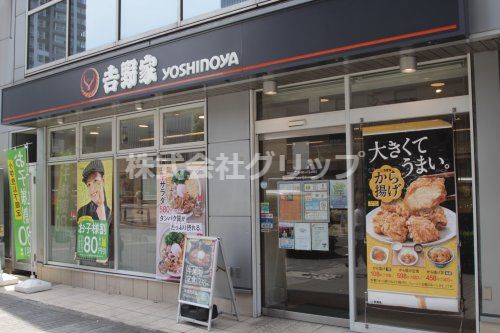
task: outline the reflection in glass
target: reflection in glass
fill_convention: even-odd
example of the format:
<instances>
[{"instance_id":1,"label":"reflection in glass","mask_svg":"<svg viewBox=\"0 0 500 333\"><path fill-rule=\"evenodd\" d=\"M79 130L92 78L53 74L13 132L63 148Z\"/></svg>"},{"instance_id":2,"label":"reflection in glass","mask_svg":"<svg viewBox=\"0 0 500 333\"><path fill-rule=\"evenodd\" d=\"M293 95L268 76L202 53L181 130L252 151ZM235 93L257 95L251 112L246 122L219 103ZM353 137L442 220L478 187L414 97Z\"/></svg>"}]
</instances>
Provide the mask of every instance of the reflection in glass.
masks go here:
<instances>
[{"instance_id":1,"label":"reflection in glass","mask_svg":"<svg viewBox=\"0 0 500 333\"><path fill-rule=\"evenodd\" d=\"M177 22L178 12L178 0L144 0L140 1L132 0L121 0L120 33L120 38L126 38L154 29L160 28Z\"/></svg>"},{"instance_id":2,"label":"reflection in glass","mask_svg":"<svg viewBox=\"0 0 500 333\"><path fill-rule=\"evenodd\" d=\"M344 85L343 80L336 80L338 81L320 83L303 87L281 88L278 94L274 95L266 95L260 92L257 96L258 100L258 120L262 120L302 115L312 114L321 112L345 110Z\"/></svg>"},{"instance_id":3,"label":"reflection in glass","mask_svg":"<svg viewBox=\"0 0 500 333\"><path fill-rule=\"evenodd\" d=\"M119 186L119 207L120 221L118 235L118 261L119 269L154 274L155 272L156 253L155 249L156 241L156 167L148 168L149 172L143 176L136 176L136 170L128 171L129 160L124 159L118 160ZM145 163L150 165L154 165L154 159L152 158Z\"/></svg>"},{"instance_id":4,"label":"reflection in glass","mask_svg":"<svg viewBox=\"0 0 500 333\"><path fill-rule=\"evenodd\" d=\"M65 48L66 50L66 1L65 0L29 16L28 21L28 60L27 67L31 68L64 58L66 55Z\"/></svg>"},{"instance_id":5,"label":"reflection in glass","mask_svg":"<svg viewBox=\"0 0 500 333\"><path fill-rule=\"evenodd\" d=\"M70 129L57 130L50 132L50 157L56 157L71 156L76 154L75 150L76 142L76 133L74 128L68 128Z\"/></svg>"},{"instance_id":6,"label":"reflection in glass","mask_svg":"<svg viewBox=\"0 0 500 333\"><path fill-rule=\"evenodd\" d=\"M163 114L163 145L202 141L204 140L204 111L203 107L199 107L190 109L178 111L167 112Z\"/></svg>"},{"instance_id":7,"label":"reflection in glass","mask_svg":"<svg viewBox=\"0 0 500 333\"><path fill-rule=\"evenodd\" d=\"M154 138L154 117L152 114L151 116L122 120L120 122L120 150L138 148L151 147L155 145Z\"/></svg>"},{"instance_id":8,"label":"reflection in glass","mask_svg":"<svg viewBox=\"0 0 500 333\"><path fill-rule=\"evenodd\" d=\"M117 20L116 9L116 0L71 0L70 5L70 23L69 28L70 46L69 44L70 55L76 54L88 50L111 43L116 40L116 24Z\"/></svg>"},{"instance_id":9,"label":"reflection in glass","mask_svg":"<svg viewBox=\"0 0 500 333\"><path fill-rule=\"evenodd\" d=\"M76 163L67 163L69 164L56 165L50 166L50 179L51 189L50 200L51 218L48 230L48 243L49 247L48 252L48 260L63 263L74 263L74 255L76 247L77 198L77 194Z\"/></svg>"},{"instance_id":10,"label":"reflection in glass","mask_svg":"<svg viewBox=\"0 0 500 333\"><path fill-rule=\"evenodd\" d=\"M271 152L272 162L261 162L260 195L261 213L269 215L273 223L273 229L261 233L262 257L263 305L268 308L343 318L349 317L348 239L347 202L334 201L326 195L326 207L311 198L323 198L327 191L338 183L337 176L342 177L346 170L346 161L335 156L345 155L345 133L338 134L278 139L260 141L260 154ZM300 197L294 205L294 196L280 193L284 186L298 186L298 192L309 204L302 206ZM298 242L298 233L306 233L311 224L309 240ZM306 190L306 185L316 183L325 187L311 187ZM327 246L323 248L317 247L318 241ZM321 172L314 164L325 166ZM319 218L325 223L311 223ZM310 192L312 188L322 192ZM310 199L305 199L307 190ZM283 247L283 241L288 243ZM304 245L310 247L305 250Z\"/></svg>"},{"instance_id":11,"label":"reflection in glass","mask_svg":"<svg viewBox=\"0 0 500 333\"><path fill-rule=\"evenodd\" d=\"M31 10L52 0L29 0L29 10Z\"/></svg>"},{"instance_id":12,"label":"reflection in glass","mask_svg":"<svg viewBox=\"0 0 500 333\"><path fill-rule=\"evenodd\" d=\"M183 0L183 19L188 19L200 15L214 11L240 3L247 0Z\"/></svg>"},{"instance_id":13,"label":"reflection in glass","mask_svg":"<svg viewBox=\"0 0 500 333\"><path fill-rule=\"evenodd\" d=\"M86 154L111 151L112 149L112 126L111 122L103 122L105 123L89 125L82 126L82 153Z\"/></svg>"},{"instance_id":14,"label":"reflection in glass","mask_svg":"<svg viewBox=\"0 0 500 333\"><path fill-rule=\"evenodd\" d=\"M451 63L423 66L421 66L417 72L412 74L404 74L397 70L381 73L361 75L352 77L351 82L351 108L358 108L425 100L464 95L468 95L468 90L467 67L464 61L459 61Z\"/></svg>"}]
</instances>

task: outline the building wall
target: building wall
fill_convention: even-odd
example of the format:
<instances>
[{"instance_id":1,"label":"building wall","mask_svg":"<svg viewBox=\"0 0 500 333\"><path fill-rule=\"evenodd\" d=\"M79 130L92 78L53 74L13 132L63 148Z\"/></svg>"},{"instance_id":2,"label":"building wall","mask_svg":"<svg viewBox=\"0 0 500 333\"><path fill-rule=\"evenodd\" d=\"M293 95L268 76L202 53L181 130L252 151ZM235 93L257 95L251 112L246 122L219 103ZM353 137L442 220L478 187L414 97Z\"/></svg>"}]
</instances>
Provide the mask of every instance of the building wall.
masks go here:
<instances>
[{"instance_id":1,"label":"building wall","mask_svg":"<svg viewBox=\"0 0 500 333\"><path fill-rule=\"evenodd\" d=\"M252 283L251 212L251 190L250 171L245 168L250 162L250 95L248 91L235 93L208 98L207 114L208 136L208 159L215 162L214 168L221 166L220 153L233 162L233 154L237 154L237 159L243 162L238 168L238 174L244 179L229 179L221 180L217 172L213 172L214 177L208 181L209 221L209 235L221 237L223 245L232 274L235 287L251 289ZM228 165L231 174L232 166Z\"/></svg>"},{"instance_id":2,"label":"building wall","mask_svg":"<svg viewBox=\"0 0 500 333\"><path fill-rule=\"evenodd\" d=\"M469 24L470 34L486 33L486 32L500 29L500 1L496 0L469 0L468 4ZM500 33L498 30L497 33Z\"/></svg>"},{"instance_id":3,"label":"building wall","mask_svg":"<svg viewBox=\"0 0 500 333\"><path fill-rule=\"evenodd\" d=\"M498 199L500 195L500 179L498 175L498 167L500 163L500 156L498 146L500 135L498 128L500 121L500 75L499 52L494 51L474 54L475 110L476 162L477 205L479 229L480 263L480 272L482 292L481 309L482 315L489 316L500 316L500 282L498 278L500 274L500 258L498 254L498 237L500 233L500 224L498 218ZM500 325L496 328L500 331Z\"/></svg>"}]
</instances>

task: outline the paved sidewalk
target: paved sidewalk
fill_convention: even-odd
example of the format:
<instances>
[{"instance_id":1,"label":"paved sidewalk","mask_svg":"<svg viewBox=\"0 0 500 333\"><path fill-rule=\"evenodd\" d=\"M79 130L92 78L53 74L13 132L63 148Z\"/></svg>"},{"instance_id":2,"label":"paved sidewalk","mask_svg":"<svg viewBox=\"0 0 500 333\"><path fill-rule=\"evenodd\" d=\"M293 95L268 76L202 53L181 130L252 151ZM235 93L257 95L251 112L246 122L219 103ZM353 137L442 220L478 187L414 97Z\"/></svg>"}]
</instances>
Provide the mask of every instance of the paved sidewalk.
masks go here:
<instances>
[{"instance_id":1,"label":"paved sidewalk","mask_svg":"<svg viewBox=\"0 0 500 333\"><path fill-rule=\"evenodd\" d=\"M66 332L77 333L82 324L86 328L83 332L144 332L197 333L206 332L206 327L185 323L176 324L177 305L162 303L156 303L152 301L118 295L109 295L98 291L56 284L52 290L33 294L23 294L15 292L13 286L0 288L0 332ZM240 315L240 322L224 315L213 322L212 332L230 332L247 333L251 332L292 333L343 333L349 331L343 328L269 317L251 318ZM55 321L54 325L50 327L50 321Z\"/></svg>"},{"instance_id":2,"label":"paved sidewalk","mask_svg":"<svg viewBox=\"0 0 500 333\"><path fill-rule=\"evenodd\" d=\"M126 332L149 333L154 331L131 326L108 320L95 316L88 315L74 311L12 296L4 294L0 296L0 331L3 332L29 333L34 332L60 332L85 333L89 332L100 333L117 333Z\"/></svg>"}]
</instances>

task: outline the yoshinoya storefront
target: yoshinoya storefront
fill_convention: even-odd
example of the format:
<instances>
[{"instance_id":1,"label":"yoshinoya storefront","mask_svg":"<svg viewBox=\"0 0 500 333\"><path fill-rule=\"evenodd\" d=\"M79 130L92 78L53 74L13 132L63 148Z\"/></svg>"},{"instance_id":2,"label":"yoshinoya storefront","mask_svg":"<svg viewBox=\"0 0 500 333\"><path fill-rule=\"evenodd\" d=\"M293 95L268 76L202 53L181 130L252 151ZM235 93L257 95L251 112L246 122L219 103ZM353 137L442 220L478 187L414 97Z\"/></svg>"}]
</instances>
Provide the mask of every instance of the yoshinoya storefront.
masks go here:
<instances>
[{"instance_id":1,"label":"yoshinoya storefront","mask_svg":"<svg viewBox=\"0 0 500 333\"><path fill-rule=\"evenodd\" d=\"M405 1L384 1L391 6L355 1L317 1L252 16L190 35L159 37L134 50L107 55L2 90L2 123L29 127L36 136L36 161L30 164L32 183L32 220L38 276L46 280L109 292L176 303L185 234L217 236L222 240L241 312L250 316L268 315L344 326L358 332L476 332L479 326L477 243L472 85L474 44L466 42L467 32L463 1L421 1L417 9ZM11 251L15 269L26 269L27 261L17 250ZM225 300L214 302L224 309Z\"/></svg>"}]
</instances>

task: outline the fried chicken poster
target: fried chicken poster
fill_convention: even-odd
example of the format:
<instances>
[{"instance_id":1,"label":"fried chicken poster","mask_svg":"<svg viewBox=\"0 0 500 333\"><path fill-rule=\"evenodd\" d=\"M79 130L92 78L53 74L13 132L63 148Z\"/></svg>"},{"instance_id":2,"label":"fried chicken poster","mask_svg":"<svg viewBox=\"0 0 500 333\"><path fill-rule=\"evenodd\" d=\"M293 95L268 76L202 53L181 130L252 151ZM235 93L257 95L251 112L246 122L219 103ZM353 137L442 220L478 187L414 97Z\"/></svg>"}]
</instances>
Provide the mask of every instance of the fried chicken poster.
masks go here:
<instances>
[{"instance_id":1,"label":"fried chicken poster","mask_svg":"<svg viewBox=\"0 0 500 333\"><path fill-rule=\"evenodd\" d=\"M158 167L157 186L158 212L156 262L156 277L159 279L178 282L182 271L184 246L186 235L203 235L205 222L206 167L204 155L199 158L185 163L163 164Z\"/></svg>"},{"instance_id":2,"label":"fried chicken poster","mask_svg":"<svg viewBox=\"0 0 500 333\"><path fill-rule=\"evenodd\" d=\"M430 121L391 125L368 127L363 130L366 174L366 221L368 302L372 304L455 312L459 311L460 276L458 244L458 228L456 215L454 162L453 153L453 132L450 124L443 121Z\"/></svg>"}]
</instances>

